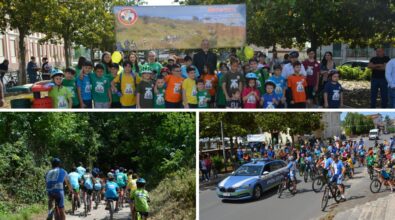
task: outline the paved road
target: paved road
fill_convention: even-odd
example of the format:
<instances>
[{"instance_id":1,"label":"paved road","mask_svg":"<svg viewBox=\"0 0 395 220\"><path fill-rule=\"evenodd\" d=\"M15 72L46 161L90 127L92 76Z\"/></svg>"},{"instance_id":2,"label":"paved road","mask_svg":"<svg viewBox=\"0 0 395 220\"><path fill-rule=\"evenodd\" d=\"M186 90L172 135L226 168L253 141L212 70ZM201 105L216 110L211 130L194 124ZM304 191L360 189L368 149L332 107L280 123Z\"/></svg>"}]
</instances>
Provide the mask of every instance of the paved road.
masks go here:
<instances>
[{"instance_id":1,"label":"paved road","mask_svg":"<svg viewBox=\"0 0 395 220\"><path fill-rule=\"evenodd\" d=\"M105 210L105 203L103 200L96 211L94 208L88 215L87 217L83 217L83 212L84 210L82 205L80 209L79 208L73 216L69 212L66 217L67 220L104 220L109 219L109 215L110 215L108 210ZM129 218L130 210L129 205L125 205L127 206L123 208L120 211L115 213L113 219L116 220L128 220Z\"/></svg>"},{"instance_id":2,"label":"paved road","mask_svg":"<svg viewBox=\"0 0 395 220\"><path fill-rule=\"evenodd\" d=\"M295 220L318 219L330 213L332 214L342 210L348 209L357 205L363 203L376 199L378 197L383 196L389 191L376 194L372 194L369 189L370 180L367 175L366 168L356 168L356 175L353 179L345 181L346 189L346 195L347 201L336 205L333 199L329 201L326 212L322 212L320 207L321 203L322 193L316 193L311 190L311 181L306 183L302 182L298 182L298 193L293 196L287 191L282 198L278 198L276 194L277 189L271 190L265 193L262 199L258 201L238 201L234 202L228 201L221 201L216 195L214 186L200 190L200 220L209 220L213 219L220 220L234 220L263 219L277 220L290 219Z\"/></svg>"}]
</instances>

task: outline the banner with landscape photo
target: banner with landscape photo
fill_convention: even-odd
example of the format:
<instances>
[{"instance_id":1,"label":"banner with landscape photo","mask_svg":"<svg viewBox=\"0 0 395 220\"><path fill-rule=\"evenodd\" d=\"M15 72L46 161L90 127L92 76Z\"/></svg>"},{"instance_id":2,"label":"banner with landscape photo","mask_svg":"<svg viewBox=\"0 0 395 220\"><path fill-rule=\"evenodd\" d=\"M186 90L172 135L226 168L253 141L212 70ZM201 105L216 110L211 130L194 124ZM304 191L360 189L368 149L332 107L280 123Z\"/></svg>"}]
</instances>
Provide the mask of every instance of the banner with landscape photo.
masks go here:
<instances>
[{"instance_id":1,"label":"banner with landscape photo","mask_svg":"<svg viewBox=\"0 0 395 220\"><path fill-rule=\"evenodd\" d=\"M214 48L223 48L240 47L244 45L246 41L246 7L243 3L239 5L222 5L200 6L149 6L127 7L115 7L114 11L116 22L116 33L117 49L126 51L133 50L174 49L191 49L200 48L200 44L203 39L208 39Z\"/></svg>"}]
</instances>

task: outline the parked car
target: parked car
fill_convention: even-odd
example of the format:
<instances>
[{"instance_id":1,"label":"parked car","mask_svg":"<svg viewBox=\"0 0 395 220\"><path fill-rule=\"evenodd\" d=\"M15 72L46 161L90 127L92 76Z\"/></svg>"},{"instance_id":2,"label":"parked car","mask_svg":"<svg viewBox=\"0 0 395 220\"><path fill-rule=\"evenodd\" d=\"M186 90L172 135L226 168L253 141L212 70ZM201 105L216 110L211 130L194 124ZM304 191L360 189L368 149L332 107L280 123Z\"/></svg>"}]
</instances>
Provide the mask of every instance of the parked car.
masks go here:
<instances>
[{"instance_id":1,"label":"parked car","mask_svg":"<svg viewBox=\"0 0 395 220\"><path fill-rule=\"evenodd\" d=\"M369 62L368 60L351 60L353 61L348 61L342 64L341 66L348 66L354 68L354 67L358 67L362 70L364 71L368 66Z\"/></svg>"},{"instance_id":2,"label":"parked car","mask_svg":"<svg viewBox=\"0 0 395 220\"><path fill-rule=\"evenodd\" d=\"M216 189L217 196L222 199L232 200L253 199L258 199L262 196L263 192L278 186L289 171L285 162L281 160L259 159L241 166L234 172L228 177L221 181L218 185Z\"/></svg>"}]
</instances>

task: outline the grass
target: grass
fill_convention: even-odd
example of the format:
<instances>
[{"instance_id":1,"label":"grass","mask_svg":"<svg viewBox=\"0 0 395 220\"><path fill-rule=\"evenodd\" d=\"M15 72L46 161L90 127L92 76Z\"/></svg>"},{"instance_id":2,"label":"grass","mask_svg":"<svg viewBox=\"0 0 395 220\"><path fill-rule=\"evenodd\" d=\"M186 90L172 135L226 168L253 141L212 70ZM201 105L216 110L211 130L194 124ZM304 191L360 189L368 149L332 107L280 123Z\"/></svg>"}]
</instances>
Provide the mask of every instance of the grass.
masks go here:
<instances>
[{"instance_id":1,"label":"grass","mask_svg":"<svg viewBox=\"0 0 395 220\"><path fill-rule=\"evenodd\" d=\"M239 27L227 26L223 24L207 24L197 21L186 21L149 17L142 17L130 28L125 28L117 22L117 26L116 30L117 34L117 41L124 42L125 40L134 41L139 49L145 49L178 48L182 49L189 48L199 48L203 36L212 39L212 47L217 47L222 48L231 45L236 45L241 46L245 41L246 34L244 28ZM177 39L169 41L165 41L165 36L169 36L177 36ZM214 41L215 38L218 41Z\"/></svg>"},{"instance_id":2,"label":"grass","mask_svg":"<svg viewBox=\"0 0 395 220\"><path fill-rule=\"evenodd\" d=\"M29 205L20 209L20 212L11 214L0 214L0 220L28 220L32 219L32 216L39 215L43 214L43 210L47 210L46 205L40 204L32 204L34 205Z\"/></svg>"},{"instance_id":3,"label":"grass","mask_svg":"<svg viewBox=\"0 0 395 220\"><path fill-rule=\"evenodd\" d=\"M185 220L194 220L196 217L196 176L195 171L191 170L183 170L169 176L160 182L160 183L153 191L149 192L151 199L151 209L152 217L149 219L156 220L162 219Z\"/></svg>"}]
</instances>

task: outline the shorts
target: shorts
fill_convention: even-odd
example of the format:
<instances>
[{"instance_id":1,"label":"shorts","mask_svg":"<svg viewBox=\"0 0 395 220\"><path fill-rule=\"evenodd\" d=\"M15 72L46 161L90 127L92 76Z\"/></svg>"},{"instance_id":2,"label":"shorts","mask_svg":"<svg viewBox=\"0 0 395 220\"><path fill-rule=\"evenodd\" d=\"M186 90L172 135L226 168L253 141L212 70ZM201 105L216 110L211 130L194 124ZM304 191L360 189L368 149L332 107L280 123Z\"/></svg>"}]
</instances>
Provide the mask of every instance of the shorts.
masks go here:
<instances>
[{"instance_id":1,"label":"shorts","mask_svg":"<svg viewBox=\"0 0 395 220\"><path fill-rule=\"evenodd\" d=\"M302 102L298 103L290 104L290 106L288 107L295 109L305 109L306 107L306 103L305 102Z\"/></svg>"},{"instance_id":2,"label":"shorts","mask_svg":"<svg viewBox=\"0 0 395 220\"><path fill-rule=\"evenodd\" d=\"M108 102L94 102L94 105L95 109L108 109L110 107L110 103Z\"/></svg>"},{"instance_id":3,"label":"shorts","mask_svg":"<svg viewBox=\"0 0 395 220\"><path fill-rule=\"evenodd\" d=\"M122 108L122 106L120 102L112 102L111 104L111 108Z\"/></svg>"},{"instance_id":4,"label":"shorts","mask_svg":"<svg viewBox=\"0 0 395 220\"><path fill-rule=\"evenodd\" d=\"M81 192L80 191L79 185L78 187L73 187L73 191L77 193Z\"/></svg>"},{"instance_id":5,"label":"shorts","mask_svg":"<svg viewBox=\"0 0 395 220\"><path fill-rule=\"evenodd\" d=\"M92 107L92 100L83 100L83 102L86 107L84 108L88 109L91 109Z\"/></svg>"},{"instance_id":6,"label":"shorts","mask_svg":"<svg viewBox=\"0 0 395 220\"><path fill-rule=\"evenodd\" d=\"M73 105L72 108L75 109L79 109L80 107L79 103L78 105Z\"/></svg>"},{"instance_id":7,"label":"shorts","mask_svg":"<svg viewBox=\"0 0 395 220\"><path fill-rule=\"evenodd\" d=\"M189 108L192 109L197 109L198 107L198 105L196 104L190 104L188 103Z\"/></svg>"},{"instance_id":8,"label":"shorts","mask_svg":"<svg viewBox=\"0 0 395 220\"><path fill-rule=\"evenodd\" d=\"M343 179L342 175L338 175L336 174L332 177L331 181L332 183L336 183L338 185L342 184L342 179Z\"/></svg>"},{"instance_id":9,"label":"shorts","mask_svg":"<svg viewBox=\"0 0 395 220\"><path fill-rule=\"evenodd\" d=\"M81 189L82 191L87 193L88 195L92 195L93 191L93 189L88 189L84 186L82 186Z\"/></svg>"},{"instance_id":10,"label":"shorts","mask_svg":"<svg viewBox=\"0 0 395 220\"><path fill-rule=\"evenodd\" d=\"M122 104L122 108L125 109L136 109L136 105L128 106L123 106Z\"/></svg>"},{"instance_id":11,"label":"shorts","mask_svg":"<svg viewBox=\"0 0 395 220\"><path fill-rule=\"evenodd\" d=\"M50 202L55 201L55 205L57 205L60 209L64 208L64 192L62 191L63 192L52 193L48 193L49 201Z\"/></svg>"},{"instance_id":12,"label":"shorts","mask_svg":"<svg viewBox=\"0 0 395 220\"><path fill-rule=\"evenodd\" d=\"M296 171L290 171L289 174L290 180L292 181L296 181Z\"/></svg>"},{"instance_id":13,"label":"shorts","mask_svg":"<svg viewBox=\"0 0 395 220\"><path fill-rule=\"evenodd\" d=\"M137 210L138 214L139 212L142 217L146 217L146 219L149 215L149 213L147 212L140 212L138 211Z\"/></svg>"},{"instance_id":14,"label":"shorts","mask_svg":"<svg viewBox=\"0 0 395 220\"><path fill-rule=\"evenodd\" d=\"M314 86L308 86L307 88L307 92L306 96L307 94L307 99L312 100L316 97L315 96Z\"/></svg>"},{"instance_id":15,"label":"shorts","mask_svg":"<svg viewBox=\"0 0 395 220\"><path fill-rule=\"evenodd\" d=\"M106 198L106 202L107 201L109 200L118 201L118 197L109 197L111 198Z\"/></svg>"}]
</instances>

